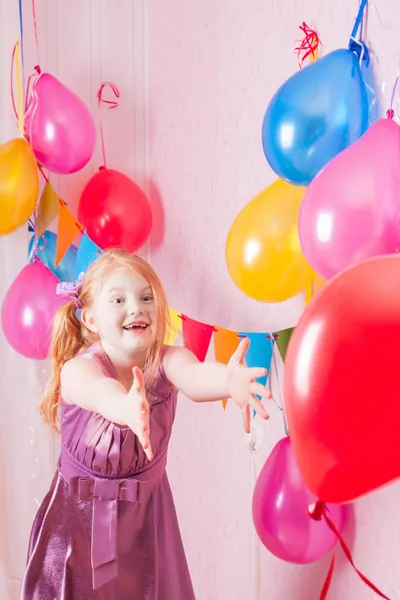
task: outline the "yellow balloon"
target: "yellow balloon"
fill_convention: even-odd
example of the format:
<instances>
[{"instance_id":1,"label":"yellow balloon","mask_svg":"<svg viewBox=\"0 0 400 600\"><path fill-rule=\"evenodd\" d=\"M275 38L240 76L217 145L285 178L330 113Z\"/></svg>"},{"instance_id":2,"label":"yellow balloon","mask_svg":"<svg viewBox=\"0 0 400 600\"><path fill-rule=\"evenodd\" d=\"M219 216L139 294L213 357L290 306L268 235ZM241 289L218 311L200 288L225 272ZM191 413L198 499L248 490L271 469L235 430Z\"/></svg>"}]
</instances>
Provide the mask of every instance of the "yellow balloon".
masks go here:
<instances>
[{"instance_id":1,"label":"yellow balloon","mask_svg":"<svg viewBox=\"0 0 400 600\"><path fill-rule=\"evenodd\" d=\"M236 218L229 232L226 245L226 261L229 272L236 285L247 295L256 300L267 302L279 302L293 297L306 288L313 274L302 252L298 232L298 215L305 188L291 185L282 180L277 180L246 205Z\"/></svg>"},{"instance_id":2,"label":"yellow balloon","mask_svg":"<svg viewBox=\"0 0 400 600\"><path fill-rule=\"evenodd\" d=\"M8 234L25 223L33 212L35 208L38 196L38 176L35 158L30 146L24 139L20 138L5 143L0 146L0 235Z\"/></svg>"}]
</instances>

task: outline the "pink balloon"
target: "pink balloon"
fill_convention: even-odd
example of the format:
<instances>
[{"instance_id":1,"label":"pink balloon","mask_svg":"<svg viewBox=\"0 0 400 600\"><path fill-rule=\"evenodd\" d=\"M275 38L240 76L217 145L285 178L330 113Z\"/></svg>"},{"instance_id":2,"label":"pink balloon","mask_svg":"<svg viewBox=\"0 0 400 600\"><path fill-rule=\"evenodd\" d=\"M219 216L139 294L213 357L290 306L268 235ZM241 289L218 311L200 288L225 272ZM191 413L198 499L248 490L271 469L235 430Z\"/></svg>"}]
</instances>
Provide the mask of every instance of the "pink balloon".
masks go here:
<instances>
[{"instance_id":1,"label":"pink balloon","mask_svg":"<svg viewBox=\"0 0 400 600\"><path fill-rule=\"evenodd\" d=\"M30 101L27 111L25 124L30 144L37 159L43 166L53 172L61 174L68 174L78 171L84 167L92 157L95 148L96 134L95 125L90 112L82 100L72 92L53 76L47 73L41 73L33 84Z\"/></svg>"},{"instance_id":2,"label":"pink balloon","mask_svg":"<svg viewBox=\"0 0 400 600\"><path fill-rule=\"evenodd\" d=\"M301 477L289 438L284 438L278 442L265 464L257 480L253 497L253 519L257 533L265 547L277 557L290 563L303 564L313 563L326 555L335 545L337 541L336 537L324 521L317 521L310 517L307 511L310 506L316 502L317 498L308 491ZM340 533L344 529L348 507L343 505L328 504L330 518Z\"/></svg>"},{"instance_id":3,"label":"pink balloon","mask_svg":"<svg viewBox=\"0 0 400 600\"><path fill-rule=\"evenodd\" d=\"M52 321L56 311L66 300L55 293L58 280L52 272L41 262L34 262L25 266L11 285L3 301L1 318L3 330L10 345L19 353L26 357L34 359L44 359L48 356L50 344Z\"/></svg>"},{"instance_id":4,"label":"pink balloon","mask_svg":"<svg viewBox=\"0 0 400 600\"><path fill-rule=\"evenodd\" d=\"M392 119L382 119L375 122L359 140L335 157L313 180L306 191L299 214L299 235L304 254L309 263L318 274L325 278L330 278L350 265L373 256L395 252L400 243L400 221L398 212L400 207L400 178L398 174L400 161L400 128Z\"/></svg>"}]
</instances>

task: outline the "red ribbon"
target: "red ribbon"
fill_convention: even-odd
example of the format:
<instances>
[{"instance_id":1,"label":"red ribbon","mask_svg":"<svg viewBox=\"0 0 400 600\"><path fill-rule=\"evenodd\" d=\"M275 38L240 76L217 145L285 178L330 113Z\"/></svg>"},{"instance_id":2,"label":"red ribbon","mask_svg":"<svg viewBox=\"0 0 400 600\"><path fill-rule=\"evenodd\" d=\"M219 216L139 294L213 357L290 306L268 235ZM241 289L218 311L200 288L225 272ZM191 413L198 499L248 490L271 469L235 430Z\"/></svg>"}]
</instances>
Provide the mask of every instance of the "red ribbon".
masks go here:
<instances>
[{"instance_id":1,"label":"red ribbon","mask_svg":"<svg viewBox=\"0 0 400 600\"><path fill-rule=\"evenodd\" d=\"M304 38L295 48L296 53L297 51L299 67L302 67L305 60L311 55L314 57L318 48L320 43L320 40L316 31L312 29L304 22L298 27L304 34Z\"/></svg>"},{"instance_id":2,"label":"red ribbon","mask_svg":"<svg viewBox=\"0 0 400 600\"><path fill-rule=\"evenodd\" d=\"M99 122L101 142L103 161L104 168L106 168L106 159L104 139L102 123L101 114L101 103L107 104L109 109L117 108L119 105L117 101L109 100L105 100L103 97L103 92L106 87L109 86L117 99L120 98L120 93L117 87L113 83L107 82L102 83L97 95L98 100L99 112Z\"/></svg>"},{"instance_id":3,"label":"red ribbon","mask_svg":"<svg viewBox=\"0 0 400 600\"><path fill-rule=\"evenodd\" d=\"M390 600L387 596L380 591L371 581L357 569L355 565L349 549L332 520L327 516L328 508L323 502L318 502L309 508L309 513L312 518L319 521L323 519L337 538L348 561L361 580L380 597L386 600ZM320 596L320 600L325 600L329 589L333 574L334 566L334 559L333 557L329 571Z\"/></svg>"}]
</instances>

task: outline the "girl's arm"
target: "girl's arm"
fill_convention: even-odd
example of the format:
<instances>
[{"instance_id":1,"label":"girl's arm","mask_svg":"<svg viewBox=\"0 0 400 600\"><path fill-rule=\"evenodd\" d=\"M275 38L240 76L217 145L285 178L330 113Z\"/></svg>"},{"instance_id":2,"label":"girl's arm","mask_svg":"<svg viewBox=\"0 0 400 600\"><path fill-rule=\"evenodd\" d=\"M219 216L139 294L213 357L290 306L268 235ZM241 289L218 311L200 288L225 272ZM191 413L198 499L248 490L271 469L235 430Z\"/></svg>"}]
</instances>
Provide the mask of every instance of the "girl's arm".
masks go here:
<instances>
[{"instance_id":1,"label":"girl's arm","mask_svg":"<svg viewBox=\"0 0 400 600\"><path fill-rule=\"evenodd\" d=\"M149 438L150 434L149 407L145 394L143 372L137 367L133 367L133 384L129 392L116 380L105 375L96 360L86 356L82 357L77 356L63 365L61 373L61 384L63 397L67 403L77 405L84 409L97 413L120 426L127 426L136 434L149 460L153 459Z\"/></svg>"},{"instance_id":2,"label":"girl's arm","mask_svg":"<svg viewBox=\"0 0 400 600\"><path fill-rule=\"evenodd\" d=\"M266 387L255 380L266 375L266 369L257 367L248 368L245 363L245 355L251 342L246 337L240 344L227 365L214 362L207 362L201 363L189 349L181 347L170 347L164 355L164 366L167 378L176 388L193 401L200 402L207 402L219 400L230 397L238 404L240 408L245 409L248 405L252 407L264 418L268 418L267 412L255 395L270 399L272 394Z\"/></svg>"}]
</instances>

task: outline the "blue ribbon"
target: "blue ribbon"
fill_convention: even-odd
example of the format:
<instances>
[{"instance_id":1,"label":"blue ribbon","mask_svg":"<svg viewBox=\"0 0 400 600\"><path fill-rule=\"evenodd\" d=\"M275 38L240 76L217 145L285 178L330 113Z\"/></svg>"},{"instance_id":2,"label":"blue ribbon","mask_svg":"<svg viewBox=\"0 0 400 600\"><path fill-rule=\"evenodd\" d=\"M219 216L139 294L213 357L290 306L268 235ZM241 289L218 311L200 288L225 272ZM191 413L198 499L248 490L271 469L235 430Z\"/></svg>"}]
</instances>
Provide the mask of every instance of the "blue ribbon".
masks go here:
<instances>
[{"instance_id":1,"label":"blue ribbon","mask_svg":"<svg viewBox=\"0 0 400 600\"><path fill-rule=\"evenodd\" d=\"M369 52L367 47L365 43L362 39L362 35L360 35L360 39L356 41L356 36L360 27L362 23L363 13L367 4L367 0L363 0L360 4L359 10L355 21L351 35L348 48L357 55L360 60L362 55L362 60L366 62L366 66L368 66L370 61Z\"/></svg>"}]
</instances>

